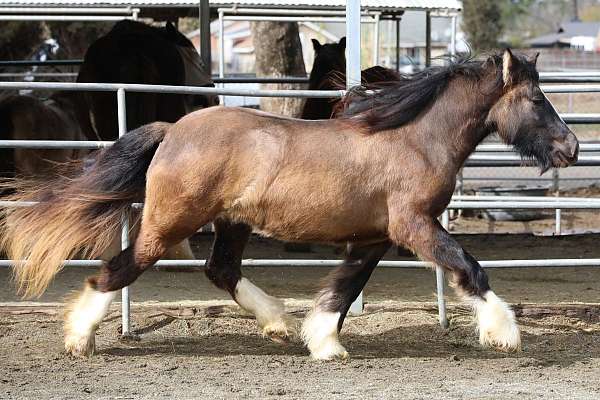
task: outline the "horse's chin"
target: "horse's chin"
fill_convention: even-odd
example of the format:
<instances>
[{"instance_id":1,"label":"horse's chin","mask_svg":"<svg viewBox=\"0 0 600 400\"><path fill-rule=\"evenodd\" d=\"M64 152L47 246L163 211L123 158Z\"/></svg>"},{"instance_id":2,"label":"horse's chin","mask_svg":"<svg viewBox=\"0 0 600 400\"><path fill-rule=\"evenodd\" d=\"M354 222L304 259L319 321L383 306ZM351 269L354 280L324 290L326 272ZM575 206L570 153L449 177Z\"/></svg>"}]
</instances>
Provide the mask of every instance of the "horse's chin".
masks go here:
<instances>
[{"instance_id":1,"label":"horse's chin","mask_svg":"<svg viewBox=\"0 0 600 400\"><path fill-rule=\"evenodd\" d=\"M540 169L540 176L542 175L552 168L552 166L551 164L538 162L538 166Z\"/></svg>"}]
</instances>

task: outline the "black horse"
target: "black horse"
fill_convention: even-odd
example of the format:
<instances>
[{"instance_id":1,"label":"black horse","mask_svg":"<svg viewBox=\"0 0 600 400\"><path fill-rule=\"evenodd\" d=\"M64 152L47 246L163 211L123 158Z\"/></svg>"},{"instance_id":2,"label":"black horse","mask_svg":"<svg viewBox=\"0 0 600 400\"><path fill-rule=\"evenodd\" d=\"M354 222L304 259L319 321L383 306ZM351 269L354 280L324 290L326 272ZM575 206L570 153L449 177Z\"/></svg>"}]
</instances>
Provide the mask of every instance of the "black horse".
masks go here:
<instances>
[{"instance_id":1,"label":"black horse","mask_svg":"<svg viewBox=\"0 0 600 400\"><path fill-rule=\"evenodd\" d=\"M345 80L345 73L346 63L345 54L346 38L342 37L338 43L332 43L322 44L316 39L312 39L313 46L315 54L315 58L309 79L309 90L335 90L340 88ZM335 117L340 110L339 106L340 102L340 98L308 98L305 103L301 116L302 119L329 119ZM379 66L375 66L361 71L361 80L363 84L370 84L392 82L398 81L401 77L396 71Z\"/></svg>"},{"instance_id":2,"label":"black horse","mask_svg":"<svg viewBox=\"0 0 600 400\"><path fill-rule=\"evenodd\" d=\"M110 32L93 43L86 53L76 82L124 83L201 86L214 87L209 72L202 63L192 43L170 23L163 27L154 27L138 22L126 20L117 23ZM142 125L156 121L175 122L184 115L196 109L203 108L218 104L218 96L154 93L132 93L126 95L127 111L127 129L134 129ZM83 130L96 132L94 139L108 140L117 139L118 129L115 94L110 92L86 92L81 94L83 98L82 105L84 114L92 115L90 119L79 113L81 122L91 124L91 129Z\"/></svg>"}]
</instances>

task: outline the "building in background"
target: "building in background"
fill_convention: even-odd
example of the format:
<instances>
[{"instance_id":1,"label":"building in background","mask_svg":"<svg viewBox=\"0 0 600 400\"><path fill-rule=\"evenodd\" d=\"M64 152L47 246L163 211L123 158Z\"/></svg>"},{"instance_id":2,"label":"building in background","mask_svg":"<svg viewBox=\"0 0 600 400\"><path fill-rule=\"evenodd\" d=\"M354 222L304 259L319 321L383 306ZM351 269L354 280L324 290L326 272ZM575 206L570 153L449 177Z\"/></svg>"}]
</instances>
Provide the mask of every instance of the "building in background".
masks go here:
<instances>
[{"instance_id":1,"label":"building in background","mask_svg":"<svg viewBox=\"0 0 600 400\"><path fill-rule=\"evenodd\" d=\"M581 71L596 70L600 69L600 22L571 22L562 24L556 33L549 34L533 38L524 42L532 49L541 54L538 60L538 69L541 71Z\"/></svg>"},{"instance_id":2,"label":"building in background","mask_svg":"<svg viewBox=\"0 0 600 400\"><path fill-rule=\"evenodd\" d=\"M569 48L574 50L590 52L597 52L600 48L599 38L600 28L600 22L570 22L562 24L556 33L549 34L537 37L526 41L529 46L533 48Z\"/></svg>"},{"instance_id":3,"label":"building in background","mask_svg":"<svg viewBox=\"0 0 600 400\"><path fill-rule=\"evenodd\" d=\"M224 25L225 37L225 68L226 74L252 74L254 70L254 53L249 22L243 21L225 21ZM400 70L404 72L411 72L423 67L425 60L425 12L419 11L406 11L401 20L400 29ZM314 54L311 39L315 38L322 43L335 42L345 35L345 25L341 23L327 23L299 22L300 39L303 49L303 55L307 72L311 70ZM396 21L383 20L380 24L380 55L378 64L390 68L396 68ZM446 18L432 18L431 34L432 58L438 57L448 53L451 31L450 20ZM363 24L362 31L362 59L363 69L374 65L373 52L374 33L373 24ZM212 67L213 74L218 70L219 39L218 21L211 23ZM199 30L186 34L197 48L199 44Z\"/></svg>"}]
</instances>

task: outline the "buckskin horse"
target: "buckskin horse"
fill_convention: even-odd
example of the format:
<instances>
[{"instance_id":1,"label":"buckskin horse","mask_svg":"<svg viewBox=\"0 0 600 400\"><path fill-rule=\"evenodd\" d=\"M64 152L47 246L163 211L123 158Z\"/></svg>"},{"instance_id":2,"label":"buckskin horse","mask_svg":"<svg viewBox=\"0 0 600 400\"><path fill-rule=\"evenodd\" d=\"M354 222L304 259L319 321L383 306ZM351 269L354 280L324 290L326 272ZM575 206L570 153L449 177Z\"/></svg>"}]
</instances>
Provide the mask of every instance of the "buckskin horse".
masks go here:
<instances>
[{"instance_id":1,"label":"buckskin horse","mask_svg":"<svg viewBox=\"0 0 600 400\"><path fill-rule=\"evenodd\" d=\"M9 200L40 201L37 205L6 210L2 224L2 246L15 262L15 277L21 294L32 296L42 293L64 260L78 255L95 256L119 229L119 220L132 201L145 197L140 233L134 244L103 265L98 274L87 279L83 290L69 306L65 324L65 348L73 355L88 355L94 352L94 334L116 293L159 260L169 246L192 235L200 227L213 220L216 234L205 272L217 286L228 291L240 306L254 314L265 335L286 338L291 329L281 301L268 295L240 274L242 253L252 229L285 241L348 243L344 262L332 272L304 321L301 334L314 359L344 358L348 354L337 338L350 305L362 289L376 265L392 243L409 248L422 259L445 268L459 295L474 308L481 343L506 351L520 349L520 332L511 308L491 290L485 270L443 228L437 219L452 198L456 173L477 145L493 131L525 158L535 160L543 172L552 167L566 167L578 160L578 141L541 91L534 60L507 51L483 61L455 60L443 67L432 67L378 91L356 90L345 99L348 107L342 118L316 121L293 119L241 108L214 107L189 114L176 123L153 123L128 133L99 155L96 162L85 174L38 184L22 182Z\"/></svg>"}]
</instances>

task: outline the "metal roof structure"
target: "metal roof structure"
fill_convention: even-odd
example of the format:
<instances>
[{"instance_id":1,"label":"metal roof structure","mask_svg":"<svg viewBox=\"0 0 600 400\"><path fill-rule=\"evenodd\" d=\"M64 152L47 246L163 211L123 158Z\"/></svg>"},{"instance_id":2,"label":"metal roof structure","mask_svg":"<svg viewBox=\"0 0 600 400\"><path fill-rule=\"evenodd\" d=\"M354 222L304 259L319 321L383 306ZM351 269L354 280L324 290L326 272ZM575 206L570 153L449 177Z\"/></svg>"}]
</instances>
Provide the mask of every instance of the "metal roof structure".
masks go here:
<instances>
[{"instance_id":1,"label":"metal roof structure","mask_svg":"<svg viewBox=\"0 0 600 400\"><path fill-rule=\"evenodd\" d=\"M199 0L134 0L129 2L118 0L0 0L0 8L11 7L123 7L130 6L140 8L198 8ZM346 1L336 0L237 0L230 1L221 0L210 0L210 7L222 7L279 8L314 9L331 8L345 8ZM449 10L458 11L462 9L462 2L458 0L362 0L360 5L364 8L386 10Z\"/></svg>"},{"instance_id":2,"label":"metal roof structure","mask_svg":"<svg viewBox=\"0 0 600 400\"><path fill-rule=\"evenodd\" d=\"M578 36L597 37L600 31L600 23L596 22L571 22L562 24L556 33L544 35L527 40L526 43L533 47L550 47L561 44L569 47L572 38Z\"/></svg>"}]
</instances>

